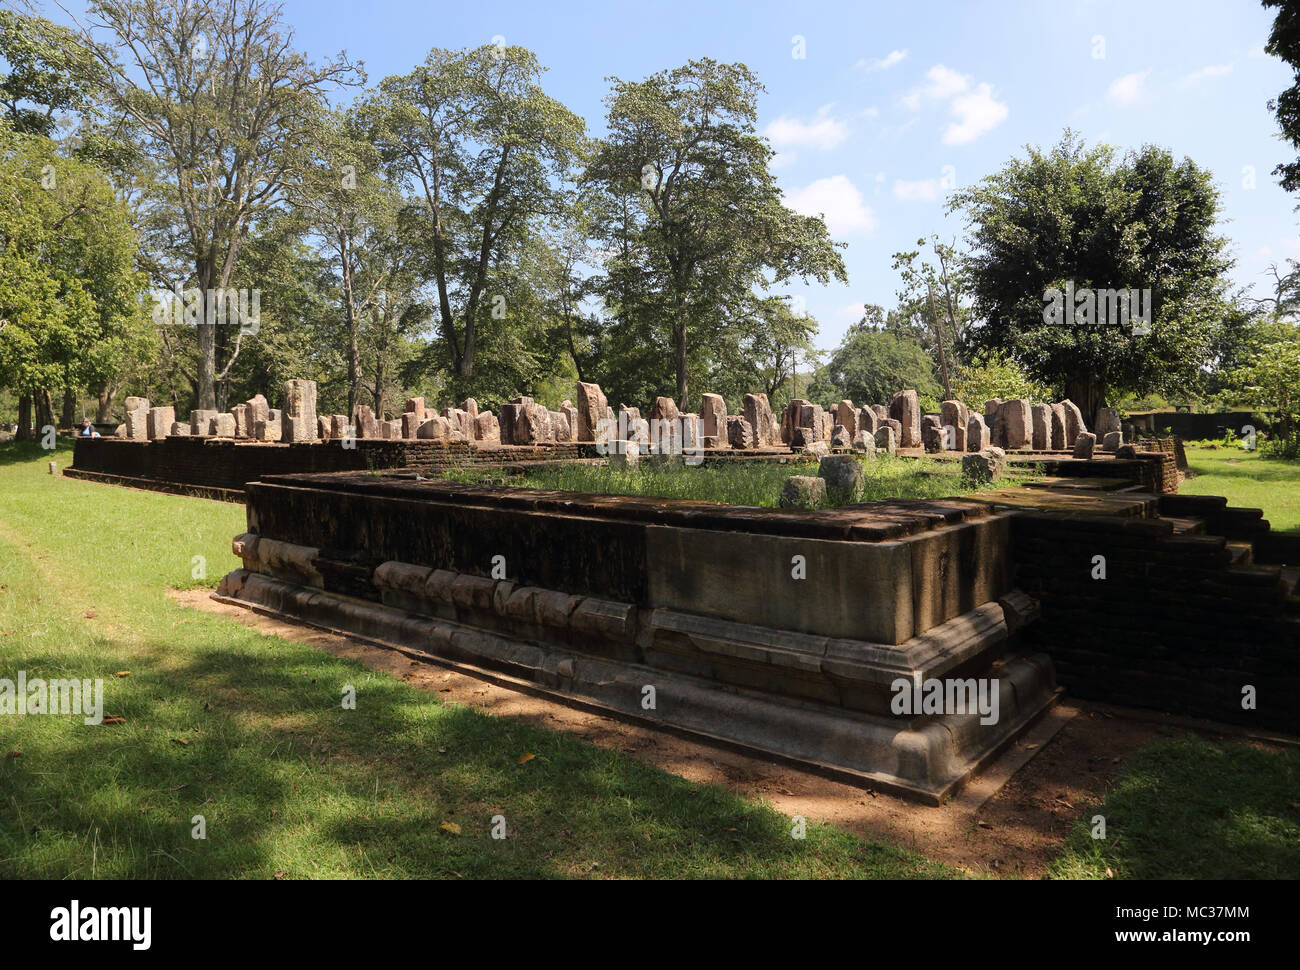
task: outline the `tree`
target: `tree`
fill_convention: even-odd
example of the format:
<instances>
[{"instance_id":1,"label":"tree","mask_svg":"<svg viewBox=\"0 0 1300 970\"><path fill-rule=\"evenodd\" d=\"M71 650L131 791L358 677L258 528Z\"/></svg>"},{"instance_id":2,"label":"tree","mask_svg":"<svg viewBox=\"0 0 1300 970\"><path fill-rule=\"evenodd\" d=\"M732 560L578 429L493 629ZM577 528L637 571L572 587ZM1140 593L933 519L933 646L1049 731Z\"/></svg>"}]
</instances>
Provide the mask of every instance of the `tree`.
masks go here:
<instances>
[{"instance_id":1,"label":"tree","mask_svg":"<svg viewBox=\"0 0 1300 970\"><path fill-rule=\"evenodd\" d=\"M1091 417L1104 404L1109 390L1170 393L1196 387L1202 368L1210 363L1228 312L1226 240L1214 233L1220 198L1208 172L1187 159L1178 162L1165 150L1149 146L1118 159L1110 146L1086 148L1069 130L1048 154L1033 148L975 186L954 193L949 208L967 216L973 247L968 263L978 325L972 325L969 341L975 349L1005 353L1038 382L1061 388ZM1069 283L1079 291L1080 307L1089 308L1086 291L1150 290L1150 329L1114 322L1100 326L1098 315L1074 317L1073 306L1065 312L1065 325L1046 322L1045 305L1053 288L1059 294Z\"/></svg>"},{"instance_id":2,"label":"tree","mask_svg":"<svg viewBox=\"0 0 1300 970\"><path fill-rule=\"evenodd\" d=\"M689 374L708 371L711 341L717 328L739 323L754 294L795 277L848 281L842 261L821 217L800 216L787 208L768 168L773 151L756 130L757 96L764 89L744 64L722 64L706 58L637 82L613 79L614 89L606 100L608 136L601 142L586 171L586 182L602 186L612 199L622 201L628 249L616 262L622 319L636 313L653 326L667 324L678 406L689 409ZM635 254L647 269L641 275L632 272L627 258Z\"/></svg>"},{"instance_id":3,"label":"tree","mask_svg":"<svg viewBox=\"0 0 1300 970\"><path fill-rule=\"evenodd\" d=\"M344 54L318 67L293 48L293 32L284 28L281 7L265 0L92 0L82 39L95 56L108 109L127 119L153 175L145 191L184 228L181 237L196 287L205 295L227 291L251 228L282 202L286 184L305 167L315 117L322 109L326 91L334 85L349 84L361 76ZM197 326L197 387L199 408L217 408L217 384L227 377L243 343L205 317ZM105 43L97 43L95 31L108 32ZM218 371L218 351L226 358Z\"/></svg>"},{"instance_id":4,"label":"tree","mask_svg":"<svg viewBox=\"0 0 1300 970\"><path fill-rule=\"evenodd\" d=\"M900 271L903 287L898 294L901 311L922 322L918 328L922 344L933 351L943 381L945 398L952 396L950 373L960 366L962 342L969 322L970 309L967 303L968 278L963 255L952 245L941 243L936 235L929 241L938 261L938 267L921 259L919 250L893 253L893 269ZM923 237L917 241L918 248L927 245Z\"/></svg>"},{"instance_id":5,"label":"tree","mask_svg":"<svg viewBox=\"0 0 1300 970\"><path fill-rule=\"evenodd\" d=\"M14 131L53 137L67 113L82 110L95 86L98 77L93 57L69 29L38 17L25 16L9 10L0 10L0 60L7 66L7 72L0 75L0 110Z\"/></svg>"},{"instance_id":6,"label":"tree","mask_svg":"<svg viewBox=\"0 0 1300 970\"><path fill-rule=\"evenodd\" d=\"M849 398L860 406L872 403L887 404L894 393L905 388L915 389L921 398L936 398L941 389L934 377L930 357L915 339L883 328L884 312L879 306L865 305L863 318L849 329L840 344L831 354L825 365L818 370L808 396L812 399L826 403Z\"/></svg>"},{"instance_id":7,"label":"tree","mask_svg":"<svg viewBox=\"0 0 1300 970\"><path fill-rule=\"evenodd\" d=\"M1261 0L1264 7L1278 9L1265 49L1266 53L1281 59L1292 67L1295 73L1292 85L1268 103L1268 108L1275 113L1283 138L1300 151L1300 7L1292 0ZM1280 183L1286 191L1293 192L1300 188L1300 160L1277 164L1272 173L1280 177Z\"/></svg>"},{"instance_id":8,"label":"tree","mask_svg":"<svg viewBox=\"0 0 1300 970\"><path fill-rule=\"evenodd\" d=\"M543 71L532 52L520 47L488 46L466 51L431 50L424 63L408 74L386 78L360 108L361 116L393 179L418 201L419 220L412 225L427 244L427 266L424 274L436 291L436 317L441 338L435 344L462 392L470 392L485 330L522 326L527 320L500 290L490 290L494 268L517 258L539 232L541 219L562 209L561 183L586 146L583 120L546 94L539 84Z\"/></svg>"}]
</instances>

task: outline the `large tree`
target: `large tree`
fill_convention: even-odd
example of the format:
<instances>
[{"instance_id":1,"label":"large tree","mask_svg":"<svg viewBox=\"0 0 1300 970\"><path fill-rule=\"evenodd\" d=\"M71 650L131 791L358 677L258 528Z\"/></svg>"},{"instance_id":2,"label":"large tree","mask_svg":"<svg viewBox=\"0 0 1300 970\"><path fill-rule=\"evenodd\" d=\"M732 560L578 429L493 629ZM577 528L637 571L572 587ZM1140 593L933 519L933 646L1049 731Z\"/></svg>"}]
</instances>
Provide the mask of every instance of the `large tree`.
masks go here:
<instances>
[{"instance_id":1,"label":"large tree","mask_svg":"<svg viewBox=\"0 0 1300 970\"><path fill-rule=\"evenodd\" d=\"M850 399L860 406L875 403L887 404L894 393L903 388L914 388L922 399L934 400L942 389L934 377L932 359L918 341L905 333L885 328L885 312L877 305L865 305L863 318L849 328L840 344L817 371L809 391L809 397L824 404Z\"/></svg>"},{"instance_id":2,"label":"large tree","mask_svg":"<svg viewBox=\"0 0 1300 970\"><path fill-rule=\"evenodd\" d=\"M1035 380L1063 390L1091 417L1113 391L1175 393L1196 387L1202 368L1212 362L1223 328L1232 322L1225 275L1232 263L1225 254L1226 240L1215 232L1220 198L1208 172L1186 158L1179 162L1163 149L1147 146L1120 158L1110 146L1086 147L1070 132L1048 153L1032 148L977 184L954 194L948 207L967 216L972 246L968 266L978 322L970 327L969 340L975 349L1008 355ZM1151 330L1134 325L1088 323L1066 308L1064 324L1048 322L1044 310L1050 289L1063 290L1071 282L1077 290L1150 289Z\"/></svg>"},{"instance_id":3,"label":"large tree","mask_svg":"<svg viewBox=\"0 0 1300 970\"><path fill-rule=\"evenodd\" d=\"M705 58L637 82L616 79L608 100L607 134L588 168L585 179L604 188L611 198L631 205L619 207L629 251L617 254L616 272L624 277L614 289L623 296L616 308L622 326L633 313L666 323L679 407L689 409L689 374L707 372L710 354L708 343L721 328L740 325L742 313L753 305L753 293L795 278L847 281L843 263L821 217L800 216L785 206L769 167L773 150L757 132L757 98L763 88L744 64L724 64ZM629 262L629 257L644 267L640 274Z\"/></svg>"},{"instance_id":4,"label":"large tree","mask_svg":"<svg viewBox=\"0 0 1300 970\"><path fill-rule=\"evenodd\" d=\"M235 274L242 249L253 227L283 201L285 187L305 169L316 117L330 88L362 77L344 54L319 66L293 48L293 32L284 23L281 6L267 0L91 0L82 36L97 60L106 108L128 120L153 177L145 192L183 228L179 238L196 287L205 294L228 289ZM218 382L225 380L241 346L241 333L219 332L215 321L202 319L197 328L197 392L199 408L218 407Z\"/></svg>"},{"instance_id":5,"label":"large tree","mask_svg":"<svg viewBox=\"0 0 1300 970\"><path fill-rule=\"evenodd\" d=\"M412 73L385 78L358 110L391 178L404 188L417 208L409 230L418 234L427 252L424 275L434 289L439 339L435 344L460 392L473 392L481 343L487 338L501 345L510 339L504 330L526 328L530 321L494 274L504 267L522 267L525 253L536 241L545 219L563 209L563 182L585 148L585 127L582 119L546 94L540 84L543 69L527 48L487 46L461 51L434 49Z\"/></svg>"},{"instance_id":6,"label":"large tree","mask_svg":"<svg viewBox=\"0 0 1300 970\"><path fill-rule=\"evenodd\" d=\"M1265 49L1268 54L1280 58L1292 67L1295 73L1292 85L1279 94L1277 98L1270 100L1268 106L1275 114L1284 139L1295 149L1300 150L1300 5L1293 0L1262 0L1264 7L1278 9ZM1282 187L1291 193L1300 188L1300 160L1278 164L1272 173L1279 176Z\"/></svg>"}]
</instances>

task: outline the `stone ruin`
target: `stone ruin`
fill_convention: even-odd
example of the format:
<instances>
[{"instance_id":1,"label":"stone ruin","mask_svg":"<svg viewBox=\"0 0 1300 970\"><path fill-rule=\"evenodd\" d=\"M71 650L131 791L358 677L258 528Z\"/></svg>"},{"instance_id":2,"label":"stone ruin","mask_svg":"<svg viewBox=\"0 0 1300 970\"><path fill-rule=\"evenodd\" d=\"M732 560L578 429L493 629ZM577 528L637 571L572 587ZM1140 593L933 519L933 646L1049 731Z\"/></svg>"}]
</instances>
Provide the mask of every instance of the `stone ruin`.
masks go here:
<instances>
[{"instance_id":1,"label":"stone ruin","mask_svg":"<svg viewBox=\"0 0 1300 970\"><path fill-rule=\"evenodd\" d=\"M637 407L621 404L616 412L597 383L577 381L574 398L553 411L528 396L517 396L501 406L499 415L480 409L474 397L436 412L423 397L408 398L403 413L391 420L376 416L369 405L357 405L352 415L317 415L317 382L297 379L285 382L283 410L272 409L260 394L226 412L193 410L188 422L178 422L173 407L152 407L145 397L126 398L126 420L116 436L144 442L181 434L259 442L301 443L330 440L429 440L445 444L538 446L577 443L612 445L617 454L696 450L794 450L816 457L835 452L893 452L904 449L971 454L1023 451L1070 452L1074 458L1090 458L1096 449L1115 454L1126 442L1117 410L1103 407L1096 430L1089 432L1079 408L1069 399L1054 403L993 399L985 402L983 414L974 413L961 401L945 400L938 414L923 414L915 389L900 390L885 404L858 405L847 399L826 407L797 397L776 415L765 393L745 394L741 413L731 415L721 394L703 393L698 412L681 412L672 398L658 397L645 417Z\"/></svg>"}]
</instances>

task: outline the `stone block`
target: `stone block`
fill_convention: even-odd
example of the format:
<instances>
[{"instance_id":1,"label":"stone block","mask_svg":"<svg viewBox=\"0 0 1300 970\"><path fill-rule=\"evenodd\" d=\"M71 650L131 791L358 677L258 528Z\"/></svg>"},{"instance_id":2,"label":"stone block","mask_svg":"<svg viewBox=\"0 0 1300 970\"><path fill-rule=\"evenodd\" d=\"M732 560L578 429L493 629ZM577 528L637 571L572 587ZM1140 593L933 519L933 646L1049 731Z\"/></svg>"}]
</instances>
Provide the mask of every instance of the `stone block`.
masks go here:
<instances>
[{"instance_id":1,"label":"stone block","mask_svg":"<svg viewBox=\"0 0 1300 970\"><path fill-rule=\"evenodd\" d=\"M1051 419L1052 413L1050 405L1041 403L1031 405L1031 418L1032 426L1031 447L1036 450L1045 450L1049 448L1051 443Z\"/></svg>"},{"instance_id":2,"label":"stone block","mask_svg":"<svg viewBox=\"0 0 1300 970\"><path fill-rule=\"evenodd\" d=\"M914 448L922 446L921 431L921 414L917 392L912 389L905 389L895 394L891 399L889 409L889 417L899 422L900 426L898 446L902 448Z\"/></svg>"},{"instance_id":3,"label":"stone block","mask_svg":"<svg viewBox=\"0 0 1300 970\"><path fill-rule=\"evenodd\" d=\"M577 440L583 442L592 442L596 440L596 432L600 421L607 409L607 400L599 385L579 381L576 388L575 403L578 413ZM503 442L507 440L505 436L505 426L503 421L501 431Z\"/></svg>"},{"instance_id":4,"label":"stone block","mask_svg":"<svg viewBox=\"0 0 1300 970\"><path fill-rule=\"evenodd\" d=\"M827 482L821 477L794 475L786 479L779 500L779 507L813 509L822 507L828 503Z\"/></svg>"},{"instance_id":5,"label":"stone block","mask_svg":"<svg viewBox=\"0 0 1300 970\"><path fill-rule=\"evenodd\" d=\"M860 461L852 455L832 455L820 459L818 477L825 481L827 497L838 503L856 502L861 498L865 485L864 477Z\"/></svg>"},{"instance_id":6,"label":"stone block","mask_svg":"<svg viewBox=\"0 0 1300 970\"><path fill-rule=\"evenodd\" d=\"M175 420L175 407L170 406L166 407L153 407L148 410L146 423L148 440L159 440L164 438L170 433Z\"/></svg>"},{"instance_id":7,"label":"stone block","mask_svg":"<svg viewBox=\"0 0 1300 970\"><path fill-rule=\"evenodd\" d=\"M1083 432L1076 438L1073 450L1073 457L1077 459L1092 459L1096 443L1096 434L1089 432Z\"/></svg>"}]
</instances>

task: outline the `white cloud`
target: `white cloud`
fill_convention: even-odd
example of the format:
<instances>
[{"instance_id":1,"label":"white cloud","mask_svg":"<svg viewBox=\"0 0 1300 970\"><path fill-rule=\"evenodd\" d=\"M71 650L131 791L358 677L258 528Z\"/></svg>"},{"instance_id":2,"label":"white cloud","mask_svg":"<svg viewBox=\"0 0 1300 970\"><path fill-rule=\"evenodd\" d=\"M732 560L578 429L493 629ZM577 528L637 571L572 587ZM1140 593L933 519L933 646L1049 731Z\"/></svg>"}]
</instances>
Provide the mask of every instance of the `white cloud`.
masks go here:
<instances>
[{"instance_id":1,"label":"white cloud","mask_svg":"<svg viewBox=\"0 0 1300 970\"><path fill-rule=\"evenodd\" d=\"M952 101L951 112L955 119L946 129L942 140L945 145L956 145L967 144L1001 124L1009 115L1008 105L994 98L991 85L982 82L975 90L958 96Z\"/></svg>"},{"instance_id":2,"label":"white cloud","mask_svg":"<svg viewBox=\"0 0 1300 970\"><path fill-rule=\"evenodd\" d=\"M1185 76L1182 80L1183 85L1195 84L1208 79L1226 76L1233 71L1233 64L1220 64L1216 65L1209 65Z\"/></svg>"},{"instance_id":3,"label":"white cloud","mask_svg":"<svg viewBox=\"0 0 1300 970\"><path fill-rule=\"evenodd\" d=\"M896 65L905 59L909 53L906 49L892 51L883 58L869 60L861 59L855 64L855 68L863 70L878 71L886 70Z\"/></svg>"},{"instance_id":4,"label":"white cloud","mask_svg":"<svg viewBox=\"0 0 1300 970\"><path fill-rule=\"evenodd\" d=\"M897 179L893 183L892 193L895 198L904 201L935 202L940 196L941 188L939 179L928 179L913 181Z\"/></svg>"},{"instance_id":5,"label":"white cloud","mask_svg":"<svg viewBox=\"0 0 1300 970\"><path fill-rule=\"evenodd\" d=\"M864 305L860 302L847 305L839 308L833 311L833 319L835 323L847 326L858 322L862 317L864 313Z\"/></svg>"},{"instance_id":6,"label":"white cloud","mask_svg":"<svg viewBox=\"0 0 1300 970\"><path fill-rule=\"evenodd\" d=\"M874 119L879 116L879 109L875 106L870 106L860 111L860 116L862 117Z\"/></svg>"},{"instance_id":7,"label":"white cloud","mask_svg":"<svg viewBox=\"0 0 1300 970\"><path fill-rule=\"evenodd\" d=\"M918 110L924 101L935 101L948 99L966 90L971 82L969 77L940 64L932 67L926 74L927 82L906 95L902 99L903 104L911 110Z\"/></svg>"},{"instance_id":8,"label":"white cloud","mask_svg":"<svg viewBox=\"0 0 1300 970\"><path fill-rule=\"evenodd\" d=\"M786 115L779 117L769 124L764 132L774 146L781 147L812 147L824 150L832 149L846 139L850 131L846 124L830 116L833 104L821 106L812 120L806 122Z\"/></svg>"},{"instance_id":9,"label":"white cloud","mask_svg":"<svg viewBox=\"0 0 1300 970\"><path fill-rule=\"evenodd\" d=\"M846 175L841 174L816 180L801 189L795 189L786 193L786 204L795 211L808 216L823 215L832 234L836 235L857 231L872 232L877 224L877 218L871 207L865 204L862 194Z\"/></svg>"},{"instance_id":10,"label":"white cloud","mask_svg":"<svg viewBox=\"0 0 1300 970\"><path fill-rule=\"evenodd\" d=\"M1146 95L1144 85L1147 78L1151 73L1151 68L1145 71L1131 73L1115 79L1109 86L1107 95L1110 100L1121 105L1132 105L1143 99Z\"/></svg>"}]
</instances>

